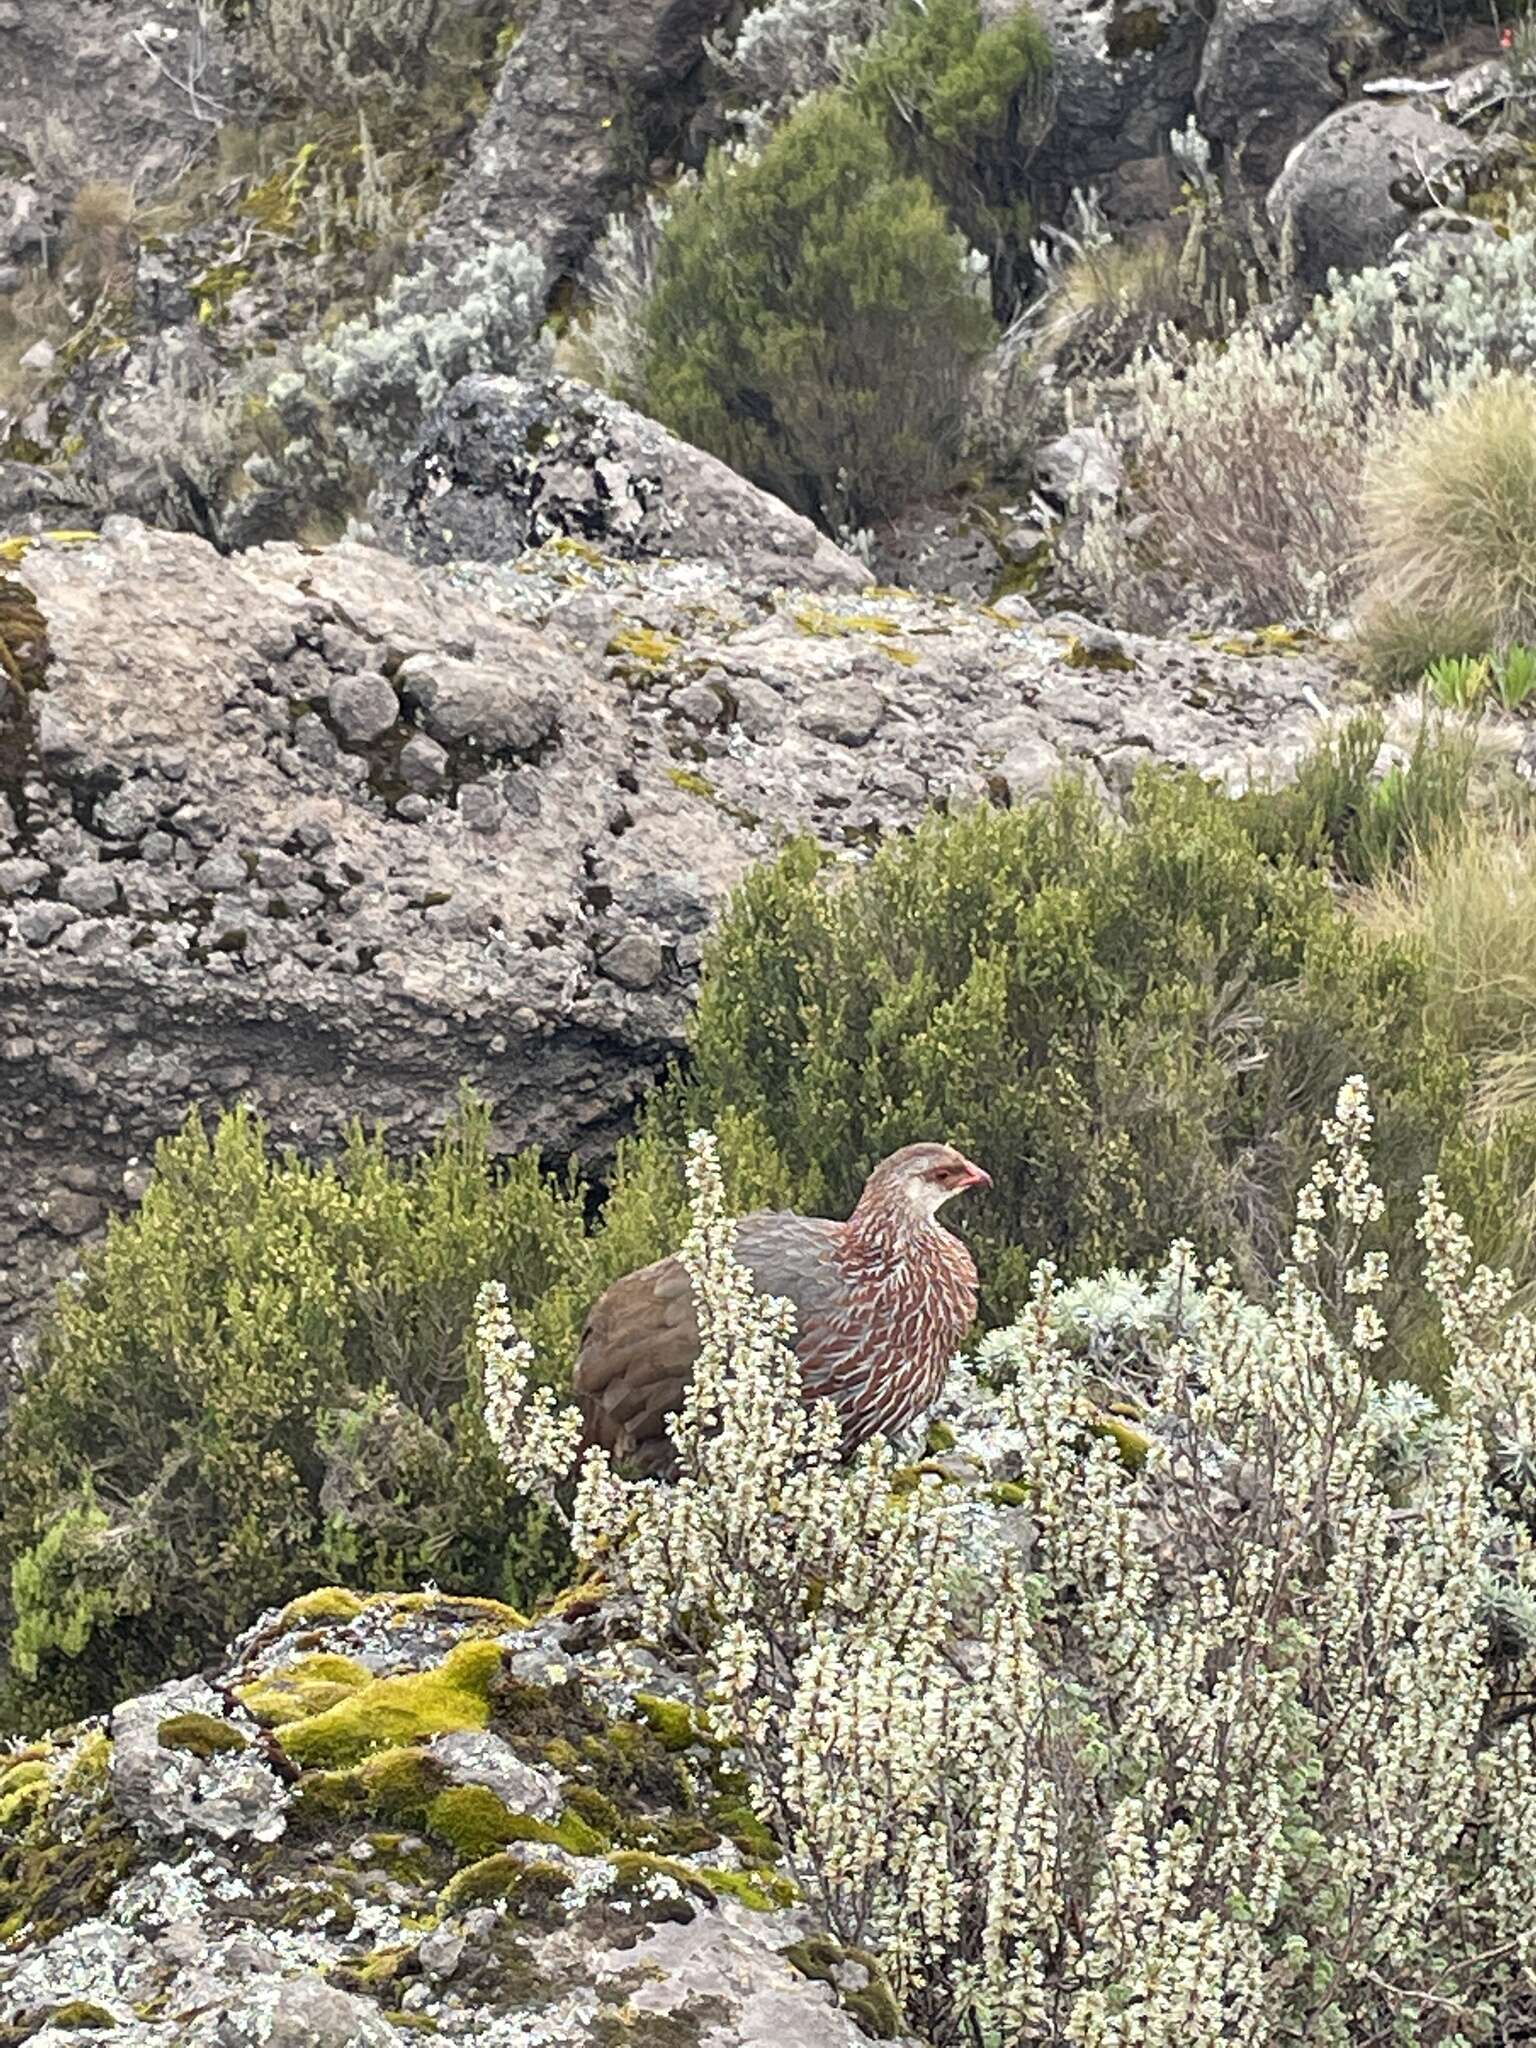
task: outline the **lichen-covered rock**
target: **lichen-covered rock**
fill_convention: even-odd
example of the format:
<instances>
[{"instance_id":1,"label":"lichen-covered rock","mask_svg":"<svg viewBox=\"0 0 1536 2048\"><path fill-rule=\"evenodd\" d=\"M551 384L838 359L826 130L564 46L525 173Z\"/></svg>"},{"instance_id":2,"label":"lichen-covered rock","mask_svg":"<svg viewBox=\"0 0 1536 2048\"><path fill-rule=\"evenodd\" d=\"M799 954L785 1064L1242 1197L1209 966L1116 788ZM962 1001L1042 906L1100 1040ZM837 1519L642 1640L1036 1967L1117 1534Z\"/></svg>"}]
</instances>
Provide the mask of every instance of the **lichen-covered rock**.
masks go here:
<instances>
[{"instance_id":1,"label":"lichen-covered rock","mask_svg":"<svg viewBox=\"0 0 1536 2048\"><path fill-rule=\"evenodd\" d=\"M1266 208L1277 231L1291 239L1301 282L1321 288L1332 270L1347 275L1386 260L1396 239L1420 213L1462 198L1482 176L1483 150L1472 138L1415 105L1359 100L1332 113L1295 145L1270 190Z\"/></svg>"},{"instance_id":2,"label":"lichen-covered rock","mask_svg":"<svg viewBox=\"0 0 1536 2048\"><path fill-rule=\"evenodd\" d=\"M106 2028L119 2048L392 2048L421 2032L476 2048L764 2047L859 2048L861 2015L893 2012L875 1962L848 1963L796 1897L774 1838L745 1797L739 1762L701 1727L682 1676L636 1640L626 1602L575 1601L532 1626L496 1603L423 1594L358 1598L332 1588L264 1618L228 1652L211 1681L176 1681L68 1738L46 1738L15 1763L0 1757L0 1795L18 1773L42 1793L0 1832L0 2035L70 2047ZM260 1733L254 1709L288 1670L350 1674L353 1733L391 1704L468 1696L486 1726L434 1733L435 1709L391 1720L389 1746L312 1762L309 1737L326 1712ZM188 1778L168 1790L158 1756L245 1768L256 1755L287 1803L281 1833L200 1826ZM75 1889L59 1886L58 1858L77 1858Z\"/></svg>"},{"instance_id":3,"label":"lichen-covered rock","mask_svg":"<svg viewBox=\"0 0 1536 2048\"><path fill-rule=\"evenodd\" d=\"M462 381L428 422L420 444L379 503L381 531L418 560L436 564L458 559L507 562L550 540L568 539L624 561L670 556L715 563L744 583L765 581L826 590L857 590L868 580L865 570L806 520L708 453L684 443L645 415L575 380L475 376Z\"/></svg>"},{"instance_id":4,"label":"lichen-covered rock","mask_svg":"<svg viewBox=\"0 0 1536 2048\"><path fill-rule=\"evenodd\" d=\"M1230 0L1219 0L1205 45L1196 93L1196 112L1203 132L1238 155L1245 178L1266 185L1278 174L1291 147L1345 98L1350 79L1358 74L1387 33L1352 0Z\"/></svg>"},{"instance_id":5,"label":"lichen-covered rock","mask_svg":"<svg viewBox=\"0 0 1536 2048\"><path fill-rule=\"evenodd\" d=\"M254 1723L242 1728L227 1717L221 1697L202 1680L173 1681L116 1708L111 1718L111 1790L117 1809L146 1839L169 1842L191 1835L226 1841L272 1842L284 1832L288 1799L285 1785L253 1743Z\"/></svg>"}]
</instances>

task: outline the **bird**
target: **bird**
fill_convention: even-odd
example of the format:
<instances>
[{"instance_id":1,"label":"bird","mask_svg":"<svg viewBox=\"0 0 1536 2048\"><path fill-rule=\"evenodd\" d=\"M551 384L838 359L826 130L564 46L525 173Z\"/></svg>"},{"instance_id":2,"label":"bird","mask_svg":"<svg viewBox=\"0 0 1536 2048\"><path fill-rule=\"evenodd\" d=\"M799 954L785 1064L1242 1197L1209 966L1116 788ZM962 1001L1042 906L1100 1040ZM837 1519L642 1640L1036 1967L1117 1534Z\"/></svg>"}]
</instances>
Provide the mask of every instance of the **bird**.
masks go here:
<instances>
[{"instance_id":1,"label":"bird","mask_svg":"<svg viewBox=\"0 0 1536 2048\"><path fill-rule=\"evenodd\" d=\"M807 1403L827 1397L839 1410L844 1457L877 1433L893 1433L925 1411L935 1399L950 1362L976 1316L978 1278L971 1252L936 1220L939 1209L959 1193L993 1185L987 1173L947 1143L911 1143L887 1157L870 1174L851 1216L841 1222L789 1212L755 1212L737 1221L734 1254L761 1293L790 1299L796 1309L794 1342ZM683 1400L700 1344L691 1278L675 1254L624 1275L609 1286L589 1311L579 1344L572 1384L588 1445L600 1447L640 1476L675 1477L676 1457L667 1424Z\"/></svg>"}]
</instances>

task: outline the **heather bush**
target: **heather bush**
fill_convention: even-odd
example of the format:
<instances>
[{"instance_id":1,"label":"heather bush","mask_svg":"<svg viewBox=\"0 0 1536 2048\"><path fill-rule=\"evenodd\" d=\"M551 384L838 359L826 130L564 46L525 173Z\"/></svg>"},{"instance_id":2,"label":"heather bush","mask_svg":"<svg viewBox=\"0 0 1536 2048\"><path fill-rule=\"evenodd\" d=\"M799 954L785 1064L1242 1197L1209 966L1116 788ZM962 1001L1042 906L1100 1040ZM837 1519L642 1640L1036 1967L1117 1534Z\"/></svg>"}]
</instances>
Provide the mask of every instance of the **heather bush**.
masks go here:
<instances>
[{"instance_id":1,"label":"heather bush","mask_svg":"<svg viewBox=\"0 0 1536 2048\"><path fill-rule=\"evenodd\" d=\"M472 1106L440 1144L410 1167L392 1164L380 1144L356 1133L335 1165L315 1169L276 1151L246 1111L225 1116L211 1136L195 1121L161 1147L142 1207L87 1258L82 1283L65 1289L41 1334L41 1360L12 1409L0 1458L0 1610L13 1633L6 1716L68 1716L200 1661L266 1605L337 1577L381 1587L438 1575L448 1584L516 1598L538 1591L547 1565L540 1523L496 1482L467 1373L462 1337L480 1281L501 1278L549 1357L567 1348L589 1264L580 1194L543 1176L530 1156L491 1176L486 1113ZM647 1198L637 1185L627 1211L634 1224Z\"/></svg>"},{"instance_id":2,"label":"heather bush","mask_svg":"<svg viewBox=\"0 0 1536 2048\"><path fill-rule=\"evenodd\" d=\"M1272 2048L1276 2042L1411 2042L1446 2048L1524 2038L1536 2013L1536 1755L1527 1703L1536 1669L1536 1326L1510 1309L1507 1277L1473 1267L1467 1235L1432 1178L1419 1204L1426 1291L1451 1361L1443 1413L1405 1384L1379 1381L1388 1279L1365 1086L1347 1077L1324 1131L1325 1155L1300 1186L1284 1269L1257 1304L1178 1242L1153 1285L1129 1275L1063 1293L1048 1262L1037 1268L1021 1318L955 1375L942 1402L952 1444L942 1468L901 1469L879 1438L841 1467L831 1406L802 1406L786 1304L757 1299L738 1266L707 1139L693 1144L694 1224L685 1248L705 1341L675 1434L683 1479L672 1488L621 1482L598 1451L582 1464L574 1548L637 1599L645 1632L693 1651L717 1732L739 1747L797 1878L839 1941L877 1950L914 2031L941 2048ZM513 1400L494 1419L509 1468L568 1458L574 1434L547 1411L524 1432ZM1142 1418L1135 1457L1103 1422L1108 1388ZM487 1367L506 1354L506 1327L486 1320Z\"/></svg>"},{"instance_id":3,"label":"heather bush","mask_svg":"<svg viewBox=\"0 0 1536 2048\"><path fill-rule=\"evenodd\" d=\"M989 1323L1020 1308L1035 1259L1049 1255L1070 1275L1155 1257L1175 1234L1234 1256L1250 1283L1272 1275L1283 1260L1288 1216L1318 1114L1353 1063L1366 1057L1378 1079L1390 1246L1399 1254L1411 1240L1413 1192L1425 1171L1443 1171L1497 1242L1536 1162L1529 1129L1469 1150L1462 1126L1473 1066L1431 999L1413 946L1366 942L1335 899L1335 871L1377 872L1435 810L1457 802L1463 785L1432 748L1399 769L1383 798L1372 778L1376 741L1369 731L1323 763L1300 792L1233 801L1190 779L1149 774L1137 783L1123 828L1070 785L1028 810L935 818L858 869L828 879L815 847L802 843L744 883L712 946L691 1041L690 1113L695 1122L727 1108L779 1158L803 1208L845 1214L870 1161L917 1135L940 1133L986 1163L996 1186L971 1223ZM1433 1343L1402 1317L1416 1369L1432 1369Z\"/></svg>"},{"instance_id":4,"label":"heather bush","mask_svg":"<svg viewBox=\"0 0 1536 2048\"><path fill-rule=\"evenodd\" d=\"M1026 180L1031 154L1046 132L1052 112L1050 44L1032 8L1023 4L987 26L979 0L899 0L891 25L870 47L850 88L862 110L883 124L902 167L924 177L972 246L985 254L991 267L995 310L1004 318L1013 311L1024 274L1032 219Z\"/></svg>"},{"instance_id":5,"label":"heather bush","mask_svg":"<svg viewBox=\"0 0 1536 2048\"><path fill-rule=\"evenodd\" d=\"M1536 390L1524 374L1506 372L1452 394L1431 412L1415 414L1375 453L1366 477L1363 500L1364 554L1369 583L1361 608L1359 641L1367 668L1385 683L1409 683L1439 656L1488 654L1536 638Z\"/></svg>"},{"instance_id":6,"label":"heather bush","mask_svg":"<svg viewBox=\"0 0 1536 2048\"><path fill-rule=\"evenodd\" d=\"M670 427L830 526L861 522L947 484L954 472L968 387L994 331L965 249L921 179L900 174L881 130L845 98L822 94L797 111L755 160L714 159L700 189L681 198L663 230L645 325L644 407Z\"/></svg>"}]
</instances>

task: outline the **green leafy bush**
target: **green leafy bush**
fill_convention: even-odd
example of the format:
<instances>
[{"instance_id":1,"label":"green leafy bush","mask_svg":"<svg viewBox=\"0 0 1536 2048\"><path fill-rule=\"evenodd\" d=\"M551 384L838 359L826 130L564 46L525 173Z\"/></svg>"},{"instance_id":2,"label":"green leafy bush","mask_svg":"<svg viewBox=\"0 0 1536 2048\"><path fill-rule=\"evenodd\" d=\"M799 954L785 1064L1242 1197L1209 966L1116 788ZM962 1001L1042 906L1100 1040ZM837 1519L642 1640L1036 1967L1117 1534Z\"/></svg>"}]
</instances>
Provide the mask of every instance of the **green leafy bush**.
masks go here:
<instances>
[{"instance_id":1,"label":"green leafy bush","mask_svg":"<svg viewBox=\"0 0 1536 2048\"><path fill-rule=\"evenodd\" d=\"M83 1283L64 1292L42 1334L40 1367L16 1403L0 1458L0 1566L9 1585L13 1708L61 1713L99 1704L204 1656L267 1604L340 1576L370 1587L439 1577L447 1584L517 1598L538 1592L548 1559L543 1525L508 1498L479 1422L476 1390L467 1383L463 1342L478 1282L498 1276L556 1357L569 1350L570 1326L584 1304L590 1259L580 1192L543 1176L531 1156L492 1176L486 1112L468 1106L453 1131L412 1167L391 1162L379 1141L355 1135L336 1164L317 1169L270 1148L260 1124L242 1109L224 1118L210 1137L196 1120L162 1146L144 1204L88 1259ZM618 1206L633 1228L615 1236L615 1255L646 1249L644 1176Z\"/></svg>"},{"instance_id":2,"label":"green leafy bush","mask_svg":"<svg viewBox=\"0 0 1536 2048\"><path fill-rule=\"evenodd\" d=\"M830 524L873 517L950 481L959 447L967 390L994 331L962 242L921 178L900 174L880 126L843 96L823 94L796 113L754 162L714 161L699 190L682 198L664 227L645 324L643 403L657 418L801 509Z\"/></svg>"},{"instance_id":3,"label":"green leafy bush","mask_svg":"<svg viewBox=\"0 0 1536 2048\"><path fill-rule=\"evenodd\" d=\"M991 26L984 26L980 0L903 0L893 23L871 46L852 88L859 105L884 125L901 165L926 179L972 245L992 261L997 311L1005 318L1013 309L1034 218L1024 188L1028 162L1051 120L1051 46L1033 10L1024 5Z\"/></svg>"},{"instance_id":4,"label":"green leafy bush","mask_svg":"<svg viewBox=\"0 0 1536 2048\"><path fill-rule=\"evenodd\" d=\"M1398 1268L1413 1272L1413 1199L1421 1174L1440 1167L1461 1194L1468 1172L1494 1176L1477 1198L1485 1215L1533 1177L1530 1145L1448 1161L1469 1086L1469 1063L1426 997L1423 967L1412 945L1366 942L1334 897L1332 851L1358 842L1348 823L1348 761L1304 798L1231 801L1191 779L1145 776L1123 831L1071 786L1031 809L935 820L829 886L816 848L802 843L746 882L714 945L694 1031L690 1116L732 1111L779 1155L805 1206L843 1214L871 1161L915 1137L944 1136L986 1163L996 1187L966 1221L983 1279L983 1316L992 1321L1020 1306L1034 1260L1049 1255L1071 1274L1158 1259L1175 1237L1238 1251L1247 1280L1276 1271L1288 1242L1290 1209L1319 1113L1350 1071L1373 1075Z\"/></svg>"}]
</instances>

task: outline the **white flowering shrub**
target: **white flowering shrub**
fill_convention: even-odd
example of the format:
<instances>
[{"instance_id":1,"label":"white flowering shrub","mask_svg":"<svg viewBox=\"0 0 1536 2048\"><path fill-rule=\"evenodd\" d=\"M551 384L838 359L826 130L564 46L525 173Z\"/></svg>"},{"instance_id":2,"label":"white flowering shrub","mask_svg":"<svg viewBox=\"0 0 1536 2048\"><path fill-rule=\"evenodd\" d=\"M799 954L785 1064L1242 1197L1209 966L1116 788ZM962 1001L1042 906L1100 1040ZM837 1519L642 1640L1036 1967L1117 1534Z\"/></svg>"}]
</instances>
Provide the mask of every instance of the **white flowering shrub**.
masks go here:
<instances>
[{"instance_id":1,"label":"white flowering shrub","mask_svg":"<svg viewBox=\"0 0 1536 2048\"><path fill-rule=\"evenodd\" d=\"M1536 1757L1531 1728L1536 1602L1536 1325L1511 1309L1508 1277L1472 1269L1467 1237L1430 1181L1419 1231L1451 1358L1443 1403L1376 1381L1385 1262L1370 1244L1383 1204L1369 1172L1370 1111L1363 1083L1348 1082L1299 1205L1290 1266L1262 1307L1179 1247L1158 1279L1061 1290L1046 1266L1020 1324L990 1338L954 1387L955 1444L943 1470L902 1470L878 1440L839 1467L832 1419L800 1403L784 1305L758 1300L733 1260L710 1143L693 1145L694 1227L685 1253L699 1297L704 1349L677 1433L680 1479L628 1485L591 1452L577 1487L574 1542L637 1595L645 1629L697 1647L720 1729L742 1747L797 1877L840 1938L878 1947L915 2028L934 2043L1143 2048L1271 2048L1278 2043L1467 2043L1524 2038L1536 2013ZM1145 1457L1104 1429L1094 1371L1127 1350L1141 1361ZM514 1403L494 1424L511 1458L555 1425L546 1414L525 1438Z\"/></svg>"}]
</instances>

